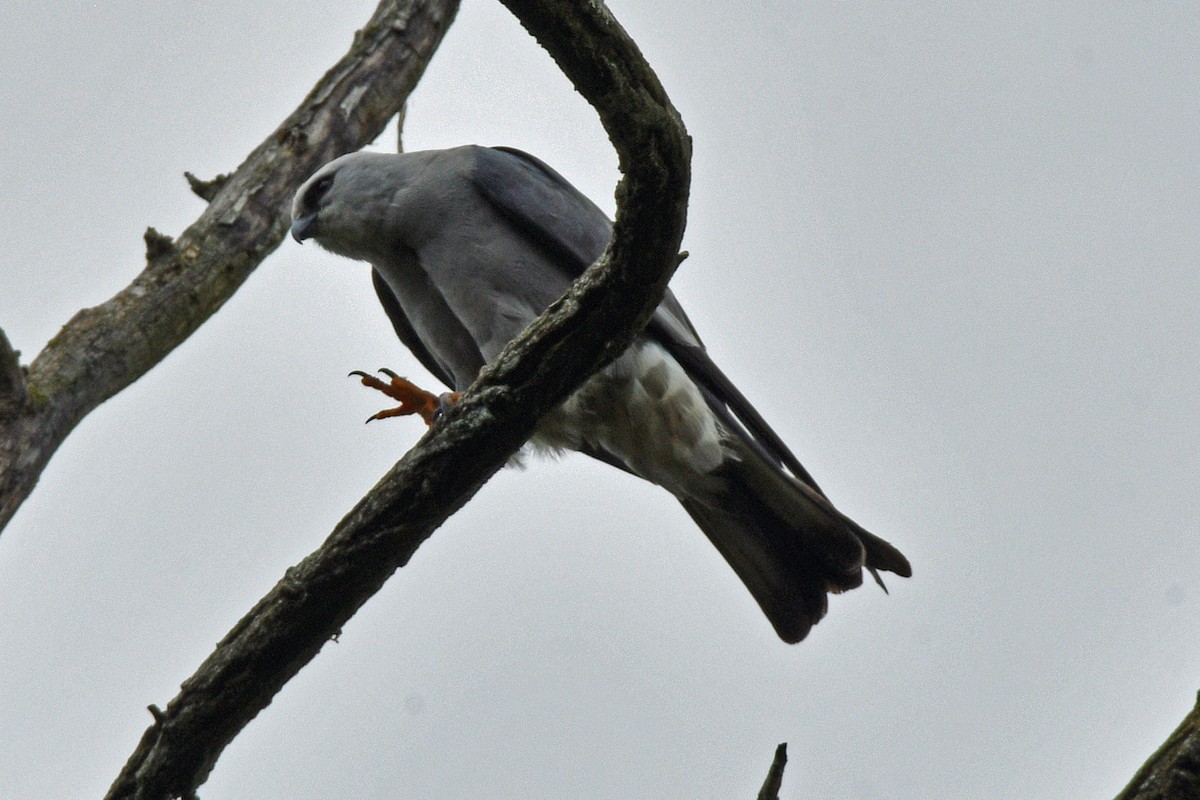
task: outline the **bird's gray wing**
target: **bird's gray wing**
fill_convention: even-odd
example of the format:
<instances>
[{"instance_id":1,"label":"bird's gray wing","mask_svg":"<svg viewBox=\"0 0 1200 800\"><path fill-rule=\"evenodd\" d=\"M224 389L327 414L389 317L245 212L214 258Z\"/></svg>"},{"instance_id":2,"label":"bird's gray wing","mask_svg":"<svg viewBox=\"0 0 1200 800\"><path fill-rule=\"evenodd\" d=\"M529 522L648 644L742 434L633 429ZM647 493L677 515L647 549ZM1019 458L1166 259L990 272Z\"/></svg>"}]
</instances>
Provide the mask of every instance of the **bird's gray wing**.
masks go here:
<instances>
[{"instance_id":1,"label":"bird's gray wing","mask_svg":"<svg viewBox=\"0 0 1200 800\"><path fill-rule=\"evenodd\" d=\"M511 147L481 148L472 177L475 187L502 217L551 255L555 264L573 281L600 257L611 238L612 224L602 210L551 167L532 155ZM702 345L698 334L673 294L668 290L656 314L669 317L663 321L681 327L683 336L692 338L697 345Z\"/></svg>"},{"instance_id":2,"label":"bird's gray wing","mask_svg":"<svg viewBox=\"0 0 1200 800\"><path fill-rule=\"evenodd\" d=\"M603 212L550 166L533 156L513 147L480 148L471 179L476 189L502 217L551 256L551 261L574 280L602 254L611 236L612 225ZM703 392L708 403L728 429L736 433L767 462L786 468L796 477L820 493L817 483L754 407L710 358L697 332L673 294L669 290L646 328L646 335L659 343L674 357Z\"/></svg>"},{"instance_id":3,"label":"bird's gray wing","mask_svg":"<svg viewBox=\"0 0 1200 800\"><path fill-rule=\"evenodd\" d=\"M448 373L434 357L417 334L391 289L377 270L372 267L372 281L379 300L391 322L400 341L415 355L418 360L428 371L449 388L455 388L452 376Z\"/></svg>"},{"instance_id":4,"label":"bird's gray wing","mask_svg":"<svg viewBox=\"0 0 1200 800\"><path fill-rule=\"evenodd\" d=\"M611 236L611 223L600 209L547 164L529 154L514 148L479 148L471 179L475 187L497 212L531 241L544 250L561 269L573 280L601 255Z\"/></svg>"}]
</instances>

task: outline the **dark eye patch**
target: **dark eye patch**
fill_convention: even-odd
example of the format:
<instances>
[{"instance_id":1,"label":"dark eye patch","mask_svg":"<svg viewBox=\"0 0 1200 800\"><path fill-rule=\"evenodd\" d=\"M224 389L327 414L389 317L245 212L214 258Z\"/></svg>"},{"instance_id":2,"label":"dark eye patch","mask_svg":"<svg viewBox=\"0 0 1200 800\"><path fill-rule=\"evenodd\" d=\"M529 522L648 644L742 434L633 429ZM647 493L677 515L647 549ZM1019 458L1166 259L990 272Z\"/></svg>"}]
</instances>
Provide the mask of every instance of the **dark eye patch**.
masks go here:
<instances>
[{"instance_id":1,"label":"dark eye patch","mask_svg":"<svg viewBox=\"0 0 1200 800\"><path fill-rule=\"evenodd\" d=\"M331 174L321 178L309 188L305 198L305 205L310 208L314 208L327 193L333 184L334 176Z\"/></svg>"}]
</instances>

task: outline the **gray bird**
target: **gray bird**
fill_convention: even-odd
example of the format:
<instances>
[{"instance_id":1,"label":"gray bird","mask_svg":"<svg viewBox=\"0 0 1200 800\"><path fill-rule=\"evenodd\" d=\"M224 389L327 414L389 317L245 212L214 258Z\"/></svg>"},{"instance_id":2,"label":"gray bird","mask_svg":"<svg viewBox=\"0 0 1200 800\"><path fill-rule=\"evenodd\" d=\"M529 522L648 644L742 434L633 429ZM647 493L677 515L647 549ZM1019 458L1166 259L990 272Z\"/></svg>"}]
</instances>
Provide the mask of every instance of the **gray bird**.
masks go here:
<instances>
[{"instance_id":1,"label":"gray bird","mask_svg":"<svg viewBox=\"0 0 1200 800\"><path fill-rule=\"evenodd\" d=\"M294 198L292 234L299 243L311 238L330 252L371 263L374 288L398 335L425 368L453 390L466 390L483 366L567 289L605 249L613 227L603 212L561 176L537 158L512 148L467 147L401 154L359 152L325 165L301 186ZM668 291L646 328L622 356L595 375L541 422L530 443L537 449L580 451L670 490L737 573L785 642L799 642L827 611L827 596L862 584L864 568L911 576L911 567L902 553L837 511L789 449L711 359L677 299Z\"/></svg>"}]
</instances>

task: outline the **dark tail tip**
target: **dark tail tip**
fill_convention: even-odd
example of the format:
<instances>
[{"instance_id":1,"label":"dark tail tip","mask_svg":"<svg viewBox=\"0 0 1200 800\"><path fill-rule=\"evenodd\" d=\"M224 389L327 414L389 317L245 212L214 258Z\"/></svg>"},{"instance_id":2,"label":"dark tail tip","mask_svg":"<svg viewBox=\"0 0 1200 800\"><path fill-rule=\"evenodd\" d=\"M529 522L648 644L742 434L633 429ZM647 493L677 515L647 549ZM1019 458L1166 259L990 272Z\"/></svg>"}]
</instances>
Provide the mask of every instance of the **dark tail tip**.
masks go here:
<instances>
[{"instance_id":1,"label":"dark tail tip","mask_svg":"<svg viewBox=\"0 0 1200 800\"><path fill-rule=\"evenodd\" d=\"M856 532L863 545L865 553L865 565L874 573L876 569L891 572L901 577L908 578L912 576L912 568L906 557L896 548L886 541L858 527ZM876 580L882 587L882 583L876 574Z\"/></svg>"}]
</instances>

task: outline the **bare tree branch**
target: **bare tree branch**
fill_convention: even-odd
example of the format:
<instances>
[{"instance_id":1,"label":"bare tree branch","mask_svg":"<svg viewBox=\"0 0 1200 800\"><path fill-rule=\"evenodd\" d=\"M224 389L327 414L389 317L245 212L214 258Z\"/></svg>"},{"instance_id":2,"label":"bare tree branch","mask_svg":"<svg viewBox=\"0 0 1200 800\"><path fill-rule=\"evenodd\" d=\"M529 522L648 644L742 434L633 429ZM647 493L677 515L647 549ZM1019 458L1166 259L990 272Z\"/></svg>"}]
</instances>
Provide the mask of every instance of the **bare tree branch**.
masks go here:
<instances>
[{"instance_id":1,"label":"bare tree branch","mask_svg":"<svg viewBox=\"0 0 1200 800\"><path fill-rule=\"evenodd\" d=\"M779 800L779 792L781 787L784 770L787 762L787 743L782 743L777 746L771 767L758 795L756 800Z\"/></svg>"},{"instance_id":2,"label":"bare tree branch","mask_svg":"<svg viewBox=\"0 0 1200 800\"><path fill-rule=\"evenodd\" d=\"M1200 797L1200 695L1196 705L1164 743L1146 762L1123 791L1117 796L1116 800L1195 800Z\"/></svg>"},{"instance_id":3,"label":"bare tree branch","mask_svg":"<svg viewBox=\"0 0 1200 800\"><path fill-rule=\"evenodd\" d=\"M104 304L78 312L28 367L28 395L7 390L18 402L0 403L0 530L4 527L33 488L53 453L83 416L147 372L216 312L257 266L284 239L289 223L286 212L294 189L317 168L338 155L359 149L377 137L407 98L457 10L459 0L384 0L365 28L358 32L349 53L322 78L302 105L230 175L208 183L191 178L192 189L211 202L201 216L174 241L152 230L147 232L147 265L131 284ZM11 362L0 346L0 395L13 385Z\"/></svg>"},{"instance_id":4,"label":"bare tree branch","mask_svg":"<svg viewBox=\"0 0 1200 800\"><path fill-rule=\"evenodd\" d=\"M444 520L465 503L529 437L540 417L559 403L591 373L624 350L655 308L677 263L690 183L690 140L659 82L625 33L602 4L554 0L536 3L507 0L506 4L549 51L600 114L623 164L613 239L603 257L585 273L569 293L504 350L457 405L381 481L337 527L323 546L298 565L232 630L163 712L155 710L155 720L111 789L108 798L188 797L204 781L224 746L323 645Z\"/></svg>"}]
</instances>

